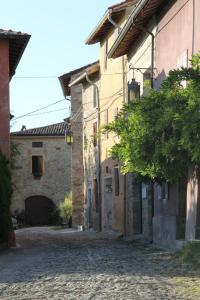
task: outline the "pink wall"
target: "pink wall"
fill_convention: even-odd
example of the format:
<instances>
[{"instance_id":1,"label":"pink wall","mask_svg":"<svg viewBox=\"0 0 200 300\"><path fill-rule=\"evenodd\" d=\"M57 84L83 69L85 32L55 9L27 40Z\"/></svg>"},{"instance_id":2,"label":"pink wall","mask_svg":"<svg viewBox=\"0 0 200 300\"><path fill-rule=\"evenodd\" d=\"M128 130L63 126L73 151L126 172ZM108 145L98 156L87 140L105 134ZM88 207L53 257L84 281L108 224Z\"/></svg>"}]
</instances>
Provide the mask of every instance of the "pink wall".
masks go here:
<instances>
[{"instance_id":1,"label":"pink wall","mask_svg":"<svg viewBox=\"0 0 200 300\"><path fill-rule=\"evenodd\" d=\"M8 157L9 157L10 153L10 143L9 130L10 132L9 125L9 121L10 117L9 112L9 41L7 40L1 40L0 43L0 147L3 153Z\"/></svg>"},{"instance_id":2,"label":"pink wall","mask_svg":"<svg viewBox=\"0 0 200 300\"><path fill-rule=\"evenodd\" d=\"M199 17L200 13L200 0L177 0L173 5L164 15L159 21L155 41L155 67L157 68L155 76L157 79L155 82L155 87L159 87L160 84L169 71L178 67L178 63L184 55L184 53L188 53L188 58L190 59L192 54L193 46L194 44L194 52L200 51L200 33L199 29L200 23ZM193 3L195 3L196 16L194 36L194 43L193 40L193 18L194 8Z\"/></svg>"}]
</instances>

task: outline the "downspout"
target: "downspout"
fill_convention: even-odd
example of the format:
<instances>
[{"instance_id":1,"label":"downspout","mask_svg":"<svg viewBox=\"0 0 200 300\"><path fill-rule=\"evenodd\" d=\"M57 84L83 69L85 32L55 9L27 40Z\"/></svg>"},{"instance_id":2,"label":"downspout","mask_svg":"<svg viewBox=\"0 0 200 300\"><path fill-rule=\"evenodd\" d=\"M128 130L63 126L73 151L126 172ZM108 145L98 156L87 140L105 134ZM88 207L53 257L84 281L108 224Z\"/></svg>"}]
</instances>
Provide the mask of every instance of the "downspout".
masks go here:
<instances>
[{"instance_id":1,"label":"downspout","mask_svg":"<svg viewBox=\"0 0 200 300\"><path fill-rule=\"evenodd\" d=\"M120 34L121 30L121 27L113 20L111 16L112 12L111 8L108 12L108 19L111 24L118 30L118 34Z\"/></svg>"},{"instance_id":2,"label":"downspout","mask_svg":"<svg viewBox=\"0 0 200 300\"><path fill-rule=\"evenodd\" d=\"M135 24L133 19L132 23L134 26L145 33L147 33L151 36L152 40L151 56L151 87L153 90L154 86L154 55L155 39L155 35L150 31L142 26L138 25L136 23Z\"/></svg>"},{"instance_id":3,"label":"downspout","mask_svg":"<svg viewBox=\"0 0 200 300\"><path fill-rule=\"evenodd\" d=\"M126 82L125 73L125 60L123 55L122 57L122 72L123 90L123 103L127 102L126 101L126 90L125 86ZM124 175L124 235L126 235L126 221L127 217L126 208L126 175ZM108 19L111 24L118 30L118 35L120 34L121 30L121 28L111 17L112 10L109 10L108 13Z\"/></svg>"},{"instance_id":4,"label":"downspout","mask_svg":"<svg viewBox=\"0 0 200 300\"><path fill-rule=\"evenodd\" d=\"M97 139L98 157L98 198L99 196L98 202L99 220L99 229L101 232L102 228L101 219L102 213L101 196L101 147L100 138L98 135ZM95 87L95 88L97 92L97 129L99 133L101 123L100 122L100 104L99 87L94 82L90 80L88 73L86 71L86 79L88 83Z\"/></svg>"}]
</instances>

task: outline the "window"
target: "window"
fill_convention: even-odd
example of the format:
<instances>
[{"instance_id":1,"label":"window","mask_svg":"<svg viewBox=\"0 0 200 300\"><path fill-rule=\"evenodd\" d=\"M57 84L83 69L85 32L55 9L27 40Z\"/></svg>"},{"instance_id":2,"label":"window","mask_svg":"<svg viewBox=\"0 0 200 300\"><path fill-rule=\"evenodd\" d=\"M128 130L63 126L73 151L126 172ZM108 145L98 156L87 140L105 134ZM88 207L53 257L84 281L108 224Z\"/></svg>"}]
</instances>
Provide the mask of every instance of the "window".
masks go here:
<instances>
[{"instance_id":1,"label":"window","mask_svg":"<svg viewBox=\"0 0 200 300\"><path fill-rule=\"evenodd\" d=\"M151 73L148 71L144 73L143 76L143 96L148 96L149 92L151 88Z\"/></svg>"},{"instance_id":2,"label":"window","mask_svg":"<svg viewBox=\"0 0 200 300\"><path fill-rule=\"evenodd\" d=\"M114 119L116 119L118 115L119 112L118 107L114 109L113 115Z\"/></svg>"},{"instance_id":3,"label":"window","mask_svg":"<svg viewBox=\"0 0 200 300\"><path fill-rule=\"evenodd\" d=\"M95 148L97 145L97 122L96 122L94 123L93 124L93 144Z\"/></svg>"},{"instance_id":4,"label":"window","mask_svg":"<svg viewBox=\"0 0 200 300\"><path fill-rule=\"evenodd\" d=\"M135 79L132 79L131 83L128 84L128 102L130 102L135 101L140 99L140 86L138 82L137 83Z\"/></svg>"},{"instance_id":5,"label":"window","mask_svg":"<svg viewBox=\"0 0 200 300\"><path fill-rule=\"evenodd\" d=\"M94 202L95 210L98 214L99 209L98 204L99 199L98 201L98 183L97 179L93 179L93 183L94 193Z\"/></svg>"},{"instance_id":6,"label":"window","mask_svg":"<svg viewBox=\"0 0 200 300\"><path fill-rule=\"evenodd\" d=\"M119 166L115 166L114 169L114 175L115 189L115 195L118 196L119 194L120 187L119 184Z\"/></svg>"},{"instance_id":7,"label":"window","mask_svg":"<svg viewBox=\"0 0 200 300\"><path fill-rule=\"evenodd\" d=\"M32 147L35 148L39 148L43 147L43 142L32 142Z\"/></svg>"},{"instance_id":8,"label":"window","mask_svg":"<svg viewBox=\"0 0 200 300\"><path fill-rule=\"evenodd\" d=\"M165 182L163 182L159 184L158 185L157 191L158 195L158 199L161 201L167 201L169 198L169 183Z\"/></svg>"},{"instance_id":9,"label":"window","mask_svg":"<svg viewBox=\"0 0 200 300\"><path fill-rule=\"evenodd\" d=\"M98 103L97 104L97 99L98 95L97 94L97 90L96 86L93 86L93 108L96 108Z\"/></svg>"},{"instance_id":10,"label":"window","mask_svg":"<svg viewBox=\"0 0 200 300\"><path fill-rule=\"evenodd\" d=\"M40 178L43 174L43 156L32 156L32 173L35 178Z\"/></svg>"}]
</instances>

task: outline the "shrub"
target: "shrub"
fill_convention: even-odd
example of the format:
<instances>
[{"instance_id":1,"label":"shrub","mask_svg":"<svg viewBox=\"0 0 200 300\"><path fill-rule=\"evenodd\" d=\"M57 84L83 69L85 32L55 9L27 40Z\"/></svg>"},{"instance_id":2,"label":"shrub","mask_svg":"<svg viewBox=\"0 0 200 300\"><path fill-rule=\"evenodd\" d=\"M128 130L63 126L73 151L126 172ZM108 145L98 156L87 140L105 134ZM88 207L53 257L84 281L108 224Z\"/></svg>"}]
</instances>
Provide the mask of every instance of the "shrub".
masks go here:
<instances>
[{"instance_id":1,"label":"shrub","mask_svg":"<svg viewBox=\"0 0 200 300\"><path fill-rule=\"evenodd\" d=\"M10 233L12 230L12 223L10 211L11 198L12 194L12 189L11 176L9 164L4 155L0 152L0 243L5 245L8 246L9 241Z\"/></svg>"},{"instance_id":2,"label":"shrub","mask_svg":"<svg viewBox=\"0 0 200 300\"><path fill-rule=\"evenodd\" d=\"M70 225L72 217L72 193L70 192L68 193L67 193L65 198L63 202L60 203L58 209L59 207L59 213L61 218L62 218L64 222L67 222L70 227Z\"/></svg>"},{"instance_id":3,"label":"shrub","mask_svg":"<svg viewBox=\"0 0 200 300\"><path fill-rule=\"evenodd\" d=\"M191 266L198 269L200 268L200 243L199 241L196 241L192 242L188 242L181 250L176 253L176 257L183 263L189 264Z\"/></svg>"}]
</instances>

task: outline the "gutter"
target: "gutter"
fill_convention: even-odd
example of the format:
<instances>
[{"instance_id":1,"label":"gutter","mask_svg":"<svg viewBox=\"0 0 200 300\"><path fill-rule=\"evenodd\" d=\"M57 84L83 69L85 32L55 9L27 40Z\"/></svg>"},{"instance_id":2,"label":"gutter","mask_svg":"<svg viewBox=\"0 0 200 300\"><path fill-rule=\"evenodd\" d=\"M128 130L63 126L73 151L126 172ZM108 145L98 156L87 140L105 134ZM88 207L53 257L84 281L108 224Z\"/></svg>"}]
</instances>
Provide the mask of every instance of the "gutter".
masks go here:
<instances>
[{"instance_id":1,"label":"gutter","mask_svg":"<svg viewBox=\"0 0 200 300\"><path fill-rule=\"evenodd\" d=\"M91 41L97 33L99 30L101 28L108 18L108 16L109 12L106 12L106 13L99 22L95 28L88 37L85 41L85 44L90 45L88 44L93 44L96 42L92 43L94 42L91 43Z\"/></svg>"},{"instance_id":2,"label":"gutter","mask_svg":"<svg viewBox=\"0 0 200 300\"><path fill-rule=\"evenodd\" d=\"M120 34L116 41L114 43L108 54L108 58L112 58L113 55L117 48L124 38L131 26L133 22L133 19L135 19L139 13L147 3L150 0L140 0L140 1L133 9L123 29L122 29Z\"/></svg>"},{"instance_id":3,"label":"gutter","mask_svg":"<svg viewBox=\"0 0 200 300\"><path fill-rule=\"evenodd\" d=\"M86 77L86 73L83 73L83 74L69 84L68 83L68 87L70 87L70 88L75 85L77 84Z\"/></svg>"}]
</instances>

